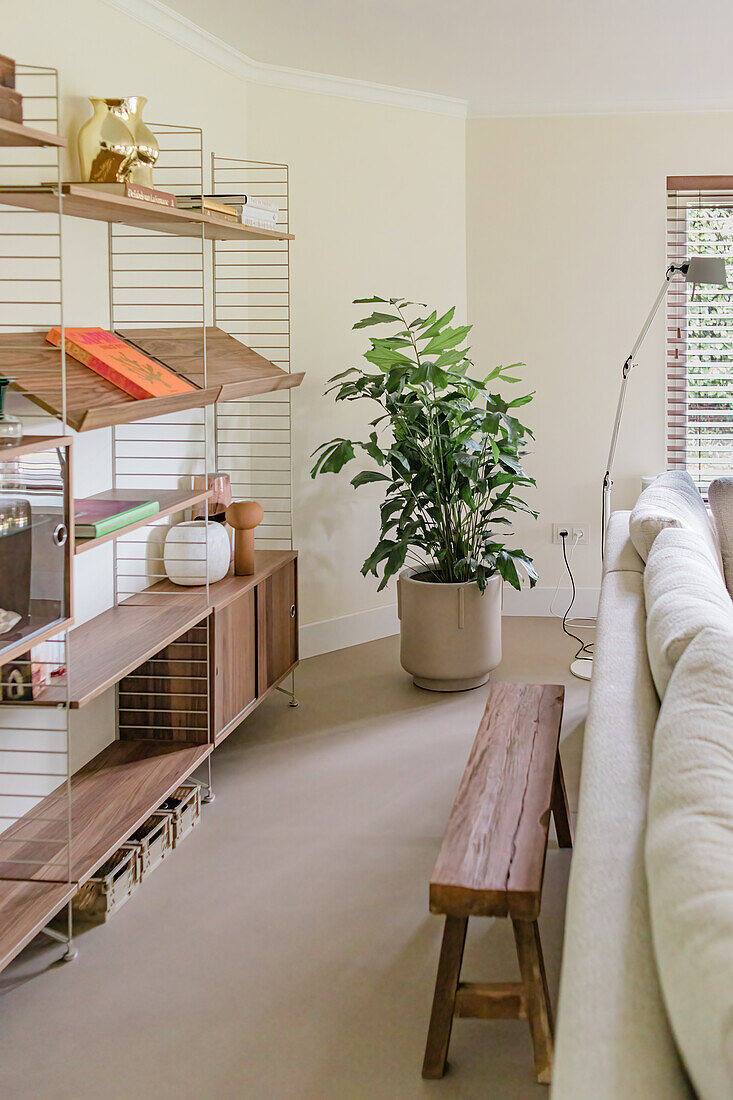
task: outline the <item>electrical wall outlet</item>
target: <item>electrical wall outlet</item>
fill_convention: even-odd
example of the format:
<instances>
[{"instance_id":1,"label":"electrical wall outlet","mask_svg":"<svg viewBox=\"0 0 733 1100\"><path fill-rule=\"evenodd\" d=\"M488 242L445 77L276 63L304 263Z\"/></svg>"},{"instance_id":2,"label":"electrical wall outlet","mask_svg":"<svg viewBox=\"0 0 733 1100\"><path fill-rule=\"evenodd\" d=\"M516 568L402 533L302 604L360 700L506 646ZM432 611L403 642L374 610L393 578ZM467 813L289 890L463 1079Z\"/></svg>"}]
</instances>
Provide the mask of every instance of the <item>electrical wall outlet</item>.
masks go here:
<instances>
[{"instance_id":1,"label":"electrical wall outlet","mask_svg":"<svg viewBox=\"0 0 733 1100\"><path fill-rule=\"evenodd\" d=\"M568 550L572 549L575 545L581 546L589 544L590 538L590 530L589 525L585 524L559 523L553 523L552 530L552 541L556 544L562 544L563 540L560 533L564 531L569 532L565 541Z\"/></svg>"}]
</instances>

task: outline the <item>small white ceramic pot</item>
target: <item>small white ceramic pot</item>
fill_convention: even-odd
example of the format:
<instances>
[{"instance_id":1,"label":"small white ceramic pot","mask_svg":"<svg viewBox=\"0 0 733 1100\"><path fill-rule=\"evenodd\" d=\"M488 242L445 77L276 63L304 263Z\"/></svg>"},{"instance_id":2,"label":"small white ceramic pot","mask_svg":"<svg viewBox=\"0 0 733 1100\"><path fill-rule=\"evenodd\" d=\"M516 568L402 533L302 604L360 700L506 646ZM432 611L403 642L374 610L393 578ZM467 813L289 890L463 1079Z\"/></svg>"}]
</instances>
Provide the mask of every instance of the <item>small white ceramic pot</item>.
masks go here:
<instances>
[{"instance_id":1,"label":"small white ceramic pot","mask_svg":"<svg viewBox=\"0 0 733 1100\"><path fill-rule=\"evenodd\" d=\"M229 570L231 551L230 541L224 526L220 523L202 520L181 522L171 527L166 536L164 547L164 565L168 578L174 583L180 585L202 585L206 583L206 566L208 558L209 583L213 583L223 578Z\"/></svg>"},{"instance_id":2,"label":"small white ceramic pot","mask_svg":"<svg viewBox=\"0 0 733 1100\"><path fill-rule=\"evenodd\" d=\"M501 640L502 580L499 575L491 577L483 594L475 582L457 583L439 583L416 578L429 576L423 567L404 569L398 579L398 612L400 620L401 663L417 686L436 691L457 691L470 689L486 683L492 670L501 662L502 651Z\"/></svg>"}]
</instances>

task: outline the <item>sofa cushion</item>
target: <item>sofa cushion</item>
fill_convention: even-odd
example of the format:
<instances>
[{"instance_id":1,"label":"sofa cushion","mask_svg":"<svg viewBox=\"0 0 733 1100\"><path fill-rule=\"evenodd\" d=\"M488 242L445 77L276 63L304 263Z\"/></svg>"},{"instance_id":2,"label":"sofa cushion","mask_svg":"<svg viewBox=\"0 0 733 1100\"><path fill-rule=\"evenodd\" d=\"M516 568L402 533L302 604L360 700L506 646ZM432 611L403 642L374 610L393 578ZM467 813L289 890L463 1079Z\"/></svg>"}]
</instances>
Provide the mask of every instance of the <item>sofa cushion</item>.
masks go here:
<instances>
[{"instance_id":1,"label":"sofa cushion","mask_svg":"<svg viewBox=\"0 0 733 1100\"><path fill-rule=\"evenodd\" d=\"M698 531L708 546L722 573L722 561L715 531L702 498L691 476L685 471L672 471L660 475L640 495L630 517L630 537L642 560L647 561L653 542L661 530L670 527L684 527Z\"/></svg>"},{"instance_id":2,"label":"sofa cushion","mask_svg":"<svg viewBox=\"0 0 733 1100\"><path fill-rule=\"evenodd\" d=\"M606 531L603 562L603 573L619 570L630 570L640 573L644 572L644 562L637 552L630 538L629 525L630 511L615 511L610 516Z\"/></svg>"},{"instance_id":3,"label":"sofa cushion","mask_svg":"<svg viewBox=\"0 0 733 1100\"><path fill-rule=\"evenodd\" d=\"M665 528L658 534L650 550L644 574L644 588L647 618L646 631L648 658L659 697L663 698L675 666L690 643L706 626L733 632L733 603L717 565L713 560L708 547L697 531L685 528Z\"/></svg>"},{"instance_id":4,"label":"sofa cushion","mask_svg":"<svg viewBox=\"0 0 733 1100\"><path fill-rule=\"evenodd\" d=\"M721 553L726 584L729 591L733 595L733 477L717 478L711 483L708 492L708 497L716 528L717 535Z\"/></svg>"},{"instance_id":5,"label":"sofa cushion","mask_svg":"<svg viewBox=\"0 0 733 1100\"><path fill-rule=\"evenodd\" d=\"M585 727L579 809L568 894L552 1088L553 1100L674 1100L692 1095L679 1059L662 1000L653 953L644 866L644 834L652 741L659 705L646 657L643 579L636 571L613 571L603 578L589 712Z\"/></svg>"},{"instance_id":6,"label":"sofa cushion","mask_svg":"<svg viewBox=\"0 0 733 1100\"><path fill-rule=\"evenodd\" d=\"M660 980L671 1025L684 1062L700 1097L706 1100L729 1100L733 1095L733 632L702 631L691 643L675 668L663 703L654 738L646 840L646 862L653 942Z\"/></svg>"}]
</instances>

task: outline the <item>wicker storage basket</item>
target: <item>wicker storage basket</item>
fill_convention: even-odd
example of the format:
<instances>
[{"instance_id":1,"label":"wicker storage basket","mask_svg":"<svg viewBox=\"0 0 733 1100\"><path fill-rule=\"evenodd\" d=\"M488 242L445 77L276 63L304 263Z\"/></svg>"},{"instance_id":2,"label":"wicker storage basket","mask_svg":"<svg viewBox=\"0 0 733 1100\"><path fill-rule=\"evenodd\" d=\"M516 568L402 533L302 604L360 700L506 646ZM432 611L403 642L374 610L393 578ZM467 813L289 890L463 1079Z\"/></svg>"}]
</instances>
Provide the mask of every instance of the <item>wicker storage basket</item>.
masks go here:
<instances>
[{"instance_id":1,"label":"wicker storage basket","mask_svg":"<svg viewBox=\"0 0 733 1100\"><path fill-rule=\"evenodd\" d=\"M172 849L173 826L170 813L158 812L152 814L129 839L122 847L138 847L140 855L142 878L154 870Z\"/></svg>"},{"instance_id":2,"label":"wicker storage basket","mask_svg":"<svg viewBox=\"0 0 733 1100\"><path fill-rule=\"evenodd\" d=\"M119 910L134 892L142 879L141 861L139 845L119 849L82 887L73 900L74 917L84 921L103 922Z\"/></svg>"},{"instance_id":3,"label":"wicker storage basket","mask_svg":"<svg viewBox=\"0 0 733 1100\"><path fill-rule=\"evenodd\" d=\"M171 819L173 832L172 841L174 848L189 834L199 821L201 813L200 786L193 783L184 783L160 806L159 811L169 814Z\"/></svg>"}]
</instances>

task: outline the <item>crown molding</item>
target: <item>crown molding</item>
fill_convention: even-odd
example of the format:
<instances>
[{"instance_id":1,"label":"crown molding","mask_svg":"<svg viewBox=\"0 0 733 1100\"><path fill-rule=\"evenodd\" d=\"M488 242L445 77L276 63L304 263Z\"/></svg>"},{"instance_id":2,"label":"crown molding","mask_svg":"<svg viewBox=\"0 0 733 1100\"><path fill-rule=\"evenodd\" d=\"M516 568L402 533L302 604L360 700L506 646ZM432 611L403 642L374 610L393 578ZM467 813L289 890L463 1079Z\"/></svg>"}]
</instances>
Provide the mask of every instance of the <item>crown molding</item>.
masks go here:
<instances>
[{"instance_id":1,"label":"crown molding","mask_svg":"<svg viewBox=\"0 0 733 1100\"><path fill-rule=\"evenodd\" d=\"M729 97L723 100L701 100L697 102L686 100L647 101L633 106L618 104L599 103L589 104L581 108L577 105L562 103L553 104L549 103L541 104L524 103L495 108L468 110L466 117L470 120L495 120L519 118L580 117L601 117L646 115L723 114L733 112L733 98Z\"/></svg>"},{"instance_id":2,"label":"crown molding","mask_svg":"<svg viewBox=\"0 0 733 1100\"><path fill-rule=\"evenodd\" d=\"M273 65L254 60L171 9L158 0L101 0L106 4L149 28L213 65L246 82L329 96L367 102L465 119L468 114L468 104L465 100L381 84Z\"/></svg>"}]
</instances>

